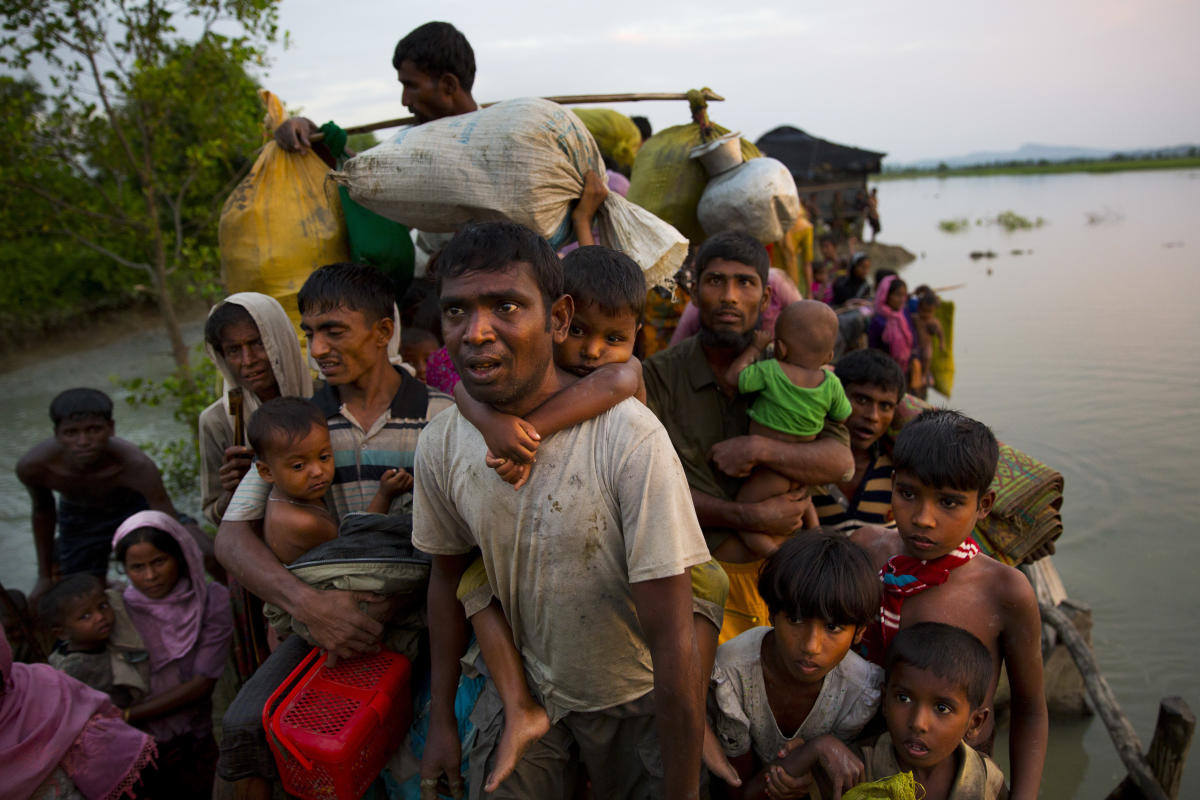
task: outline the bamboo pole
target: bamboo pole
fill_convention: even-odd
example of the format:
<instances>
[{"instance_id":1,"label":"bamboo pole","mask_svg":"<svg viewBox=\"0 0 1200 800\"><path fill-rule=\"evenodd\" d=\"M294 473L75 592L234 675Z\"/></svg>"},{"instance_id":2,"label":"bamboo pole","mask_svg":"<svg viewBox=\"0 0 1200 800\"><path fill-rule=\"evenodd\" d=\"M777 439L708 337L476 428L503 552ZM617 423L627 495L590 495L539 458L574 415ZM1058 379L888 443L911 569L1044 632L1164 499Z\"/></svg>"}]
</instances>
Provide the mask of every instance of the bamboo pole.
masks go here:
<instances>
[{"instance_id":1,"label":"bamboo pole","mask_svg":"<svg viewBox=\"0 0 1200 800\"><path fill-rule=\"evenodd\" d=\"M551 96L542 98L563 105L651 101L675 101L688 99L687 93L642 93L583 94ZM409 117L392 119L346 128L346 134L351 135L412 124L416 121L416 117ZM724 97L708 89L702 91L703 98L707 101L724 101ZM324 139L323 134L318 133L310 137L310 141L316 142ZM485 108L497 103L489 102L479 106Z\"/></svg>"},{"instance_id":2,"label":"bamboo pole","mask_svg":"<svg viewBox=\"0 0 1200 800\"><path fill-rule=\"evenodd\" d=\"M1042 621L1052 625L1063 644L1067 647L1080 671L1092 701L1108 730L1118 754L1128 771L1130 780L1148 800L1169 800L1168 795L1157 781L1143 754L1141 743L1132 725L1121 710L1109 684L1100 671L1087 644L1066 615L1055 606L1046 602L1039 602Z\"/></svg>"}]
</instances>

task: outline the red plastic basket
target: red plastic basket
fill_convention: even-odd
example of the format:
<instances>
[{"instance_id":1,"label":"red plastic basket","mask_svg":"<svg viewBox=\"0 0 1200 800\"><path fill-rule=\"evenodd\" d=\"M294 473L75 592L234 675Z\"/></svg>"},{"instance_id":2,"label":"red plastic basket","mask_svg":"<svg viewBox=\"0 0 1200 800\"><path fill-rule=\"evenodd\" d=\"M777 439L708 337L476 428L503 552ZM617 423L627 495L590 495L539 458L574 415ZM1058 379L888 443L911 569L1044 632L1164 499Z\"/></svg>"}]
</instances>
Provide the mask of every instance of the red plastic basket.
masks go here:
<instances>
[{"instance_id":1,"label":"red plastic basket","mask_svg":"<svg viewBox=\"0 0 1200 800\"><path fill-rule=\"evenodd\" d=\"M385 650L370 656L341 661L331 668L324 666L323 651L315 647L265 703L262 721L286 792L306 800L359 800L403 740L412 720L410 685L411 665L407 657Z\"/></svg>"}]
</instances>

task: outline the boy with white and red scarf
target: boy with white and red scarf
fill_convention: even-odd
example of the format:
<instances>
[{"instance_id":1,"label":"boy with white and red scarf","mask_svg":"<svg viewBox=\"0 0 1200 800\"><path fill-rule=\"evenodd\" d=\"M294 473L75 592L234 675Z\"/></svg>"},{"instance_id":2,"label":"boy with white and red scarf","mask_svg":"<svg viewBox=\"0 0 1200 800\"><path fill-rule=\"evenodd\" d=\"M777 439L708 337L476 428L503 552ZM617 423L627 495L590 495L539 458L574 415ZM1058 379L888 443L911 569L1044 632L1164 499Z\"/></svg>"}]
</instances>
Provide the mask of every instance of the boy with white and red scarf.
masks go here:
<instances>
[{"instance_id":1,"label":"boy with white and red scarf","mask_svg":"<svg viewBox=\"0 0 1200 800\"><path fill-rule=\"evenodd\" d=\"M941 410L927 411L903 428L895 443L892 503L896 530L866 526L850 537L872 554L885 588L880 624L867 632L868 656L879 663L895 632L921 622L942 622L970 631L986 645L993 658L996 676L1004 663L1012 688L1010 743L1011 783L1013 800L1037 797L1045 756L1049 720L1044 697L1040 640L1040 617L1034 592L1025 575L982 554L971 535L976 523L990 512L995 496L990 488L998 459L998 444L988 427L955 411ZM967 744L989 753L994 735L993 724L986 724ZM998 678L994 677L984 707L992 706Z\"/></svg>"}]
</instances>

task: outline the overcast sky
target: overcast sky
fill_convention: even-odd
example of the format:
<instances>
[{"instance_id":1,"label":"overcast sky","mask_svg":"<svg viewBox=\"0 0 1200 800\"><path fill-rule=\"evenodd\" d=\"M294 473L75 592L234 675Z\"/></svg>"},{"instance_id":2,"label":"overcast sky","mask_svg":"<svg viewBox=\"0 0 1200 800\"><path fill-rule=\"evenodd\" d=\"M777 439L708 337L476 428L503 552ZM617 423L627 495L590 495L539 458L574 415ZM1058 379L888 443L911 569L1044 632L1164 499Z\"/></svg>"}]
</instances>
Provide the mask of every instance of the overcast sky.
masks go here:
<instances>
[{"instance_id":1,"label":"overcast sky","mask_svg":"<svg viewBox=\"0 0 1200 800\"><path fill-rule=\"evenodd\" d=\"M1027 142L1125 149L1200 142L1200 46L1200 3L1195 0L1010 0L1004 3L916 0L905 2L662 2L611 0L584 8L572 2L449 0L429 4L378 0L282 0L281 27L290 33L290 48L277 47L263 84L319 124L332 119L345 126L406 115L390 59L396 41L408 31L431 18L450 21L466 34L475 51L478 69L474 95L480 102L523 96L606 92L677 91L708 86L728 99L710 106L710 118L753 139L779 124L790 124L827 139L887 152L892 163L985 150L1009 150ZM647 115L656 129L689 121L686 103L629 103L620 110Z\"/></svg>"}]
</instances>

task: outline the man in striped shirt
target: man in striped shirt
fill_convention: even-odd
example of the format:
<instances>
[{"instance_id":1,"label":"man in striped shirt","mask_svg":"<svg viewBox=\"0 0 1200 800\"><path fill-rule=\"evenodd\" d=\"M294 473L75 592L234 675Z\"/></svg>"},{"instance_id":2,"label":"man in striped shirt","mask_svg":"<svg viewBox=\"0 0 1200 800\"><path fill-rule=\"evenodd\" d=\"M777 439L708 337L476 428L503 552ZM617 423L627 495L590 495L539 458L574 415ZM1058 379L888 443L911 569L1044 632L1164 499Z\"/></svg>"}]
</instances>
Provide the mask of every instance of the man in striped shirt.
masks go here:
<instances>
[{"instance_id":1,"label":"man in striped shirt","mask_svg":"<svg viewBox=\"0 0 1200 800\"><path fill-rule=\"evenodd\" d=\"M844 423L849 431L855 468L849 481L809 487L822 527L835 527L849 522L883 524L891 522L892 461L882 441L892 423L895 410L905 391L905 377L898 364L881 350L863 349L845 354L836 364L836 373L851 403L853 413Z\"/></svg>"},{"instance_id":2,"label":"man in striped shirt","mask_svg":"<svg viewBox=\"0 0 1200 800\"><path fill-rule=\"evenodd\" d=\"M353 264L333 264L313 271L298 294L298 303L309 352L327 383L312 399L327 414L336 470L325 500L336 517L367 509L383 474L394 467L411 470L418 436L430 418L454 403L449 396L432 390L389 362L388 345L393 333L391 282L376 268ZM246 475L225 512L216 539L217 557L240 583L266 602L280 607L308 627L315 641L341 658L374 651L391 607L384 599L371 593L314 589L288 572L261 540L261 525L270 488L253 469ZM218 774L225 781L238 781L237 797L269 797L275 765L262 732L261 720L264 701L308 651L304 641L294 635L280 646L239 693L225 714ZM395 497L390 513L410 513L412 496L409 492Z\"/></svg>"}]
</instances>

